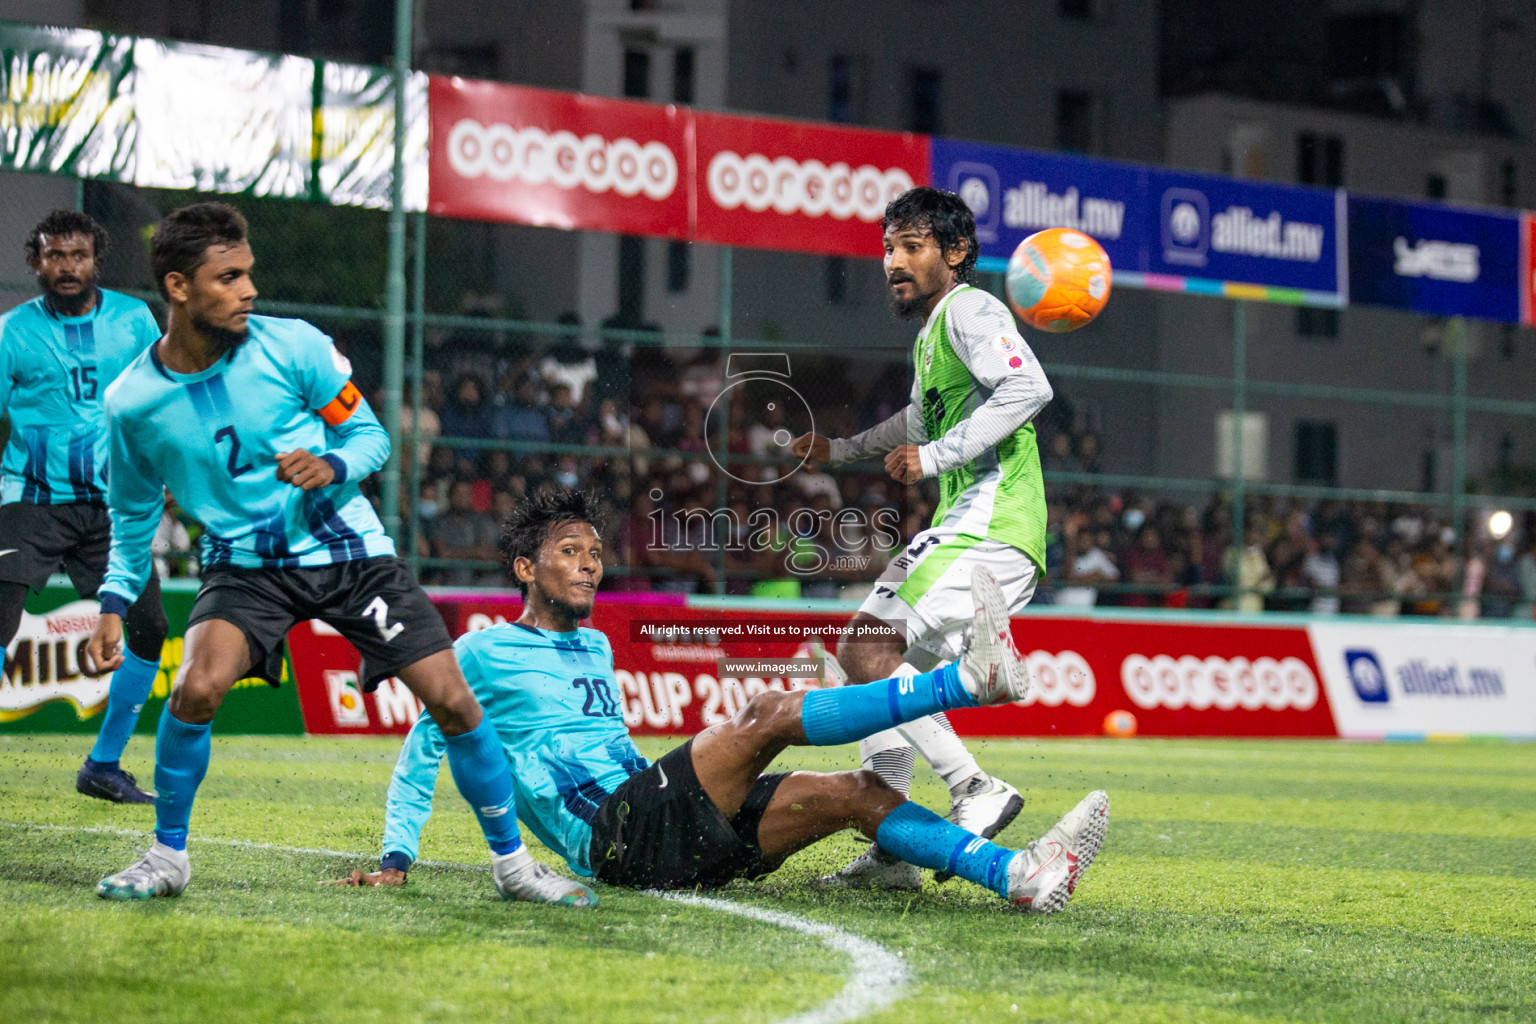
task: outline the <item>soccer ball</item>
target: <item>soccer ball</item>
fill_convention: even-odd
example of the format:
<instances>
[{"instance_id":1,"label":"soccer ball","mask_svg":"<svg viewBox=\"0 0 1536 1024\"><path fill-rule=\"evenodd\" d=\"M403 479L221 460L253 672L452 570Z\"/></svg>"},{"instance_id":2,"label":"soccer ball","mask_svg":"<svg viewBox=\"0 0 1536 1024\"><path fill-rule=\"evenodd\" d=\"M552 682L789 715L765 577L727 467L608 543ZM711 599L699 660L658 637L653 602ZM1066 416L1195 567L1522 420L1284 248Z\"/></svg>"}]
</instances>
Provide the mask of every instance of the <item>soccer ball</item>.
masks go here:
<instances>
[{"instance_id":1,"label":"soccer ball","mask_svg":"<svg viewBox=\"0 0 1536 1024\"><path fill-rule=\"evenodd\" d=\"M1052 333L1068 332L1083 326L1095 318L1107 303L1111 289L1112 270L1109 258L1101 246L1088 235L1067 228L1049 228L1027 237L1013 253L1007 268L1006 284L1009 301L1017 315L1029 326Z\"/></svg>"},{"instance_id":2,"label":"soccer ball","mask_svg":"<svg viewBox=\"0 0 1536 1024\"><path fill-rule=\"evenodd\" d=\"M1108 714L1104 719L1103 730L1106 735L1118 738L1128 738L1134 736L1137 731L1137 720L1131 712L1124 710L1116 710Z\"/></svg>"}]
</instances>

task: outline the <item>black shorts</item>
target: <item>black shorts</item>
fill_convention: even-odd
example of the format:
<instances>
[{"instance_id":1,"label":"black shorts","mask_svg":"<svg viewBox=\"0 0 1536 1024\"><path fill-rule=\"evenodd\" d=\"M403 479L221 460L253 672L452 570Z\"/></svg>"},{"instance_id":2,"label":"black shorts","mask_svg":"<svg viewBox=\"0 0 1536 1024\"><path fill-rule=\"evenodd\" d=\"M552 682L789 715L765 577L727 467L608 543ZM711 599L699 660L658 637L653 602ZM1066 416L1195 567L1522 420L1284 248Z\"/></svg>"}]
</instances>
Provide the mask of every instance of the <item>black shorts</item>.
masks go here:
<instances>
[{"instance_id":1,"label":"black shorts","mask_svg":"<svg viewBox=\"0 0 1536 1024\"><path fill-rule=\"evenodd\" d=\"M693 768L690 740L620 785L599 807L594 818L590 854L595 877L608 884L645 889L679 889L721 886L738 877L759 877L779 867L765 860L758 842L758 826L772 796L787 774L765 774L754 784L736 815L728 820L703 789Z\"/></svg>"},{"instance_id":2,"label":"black shorts","mask_svg":"<svg viewBox=\"0 0 1536 1024\"><path fill-rule=\"evenodd\" d=\"M219 567L207 570L189 618L188 629L204 620L219 619L239 627L245 633L252 661L251 675L277 686L281 678L283 641L296 622L323 619L358 649L363 658L359 673L366 692L413 663L453 646L443 618L399 558L379 556L314 568L251 568Z\"/></svg>"},{"instance_id":3,"label":"black shorts","mask_svg":"<svg viewBox=\"0 0 1536 1024\"><path fill-rule=\"evenodd\" d=\"M109 515L104 506L84 503L54 505L14 502L0 506L0 551L7 551L0 558L0 581L24 584L37 591L42 590L51 574L61 569L68 574L78 594L83 598L93 597L103 581L110 551L111 531Z\"/></svg>"}]
</instances>

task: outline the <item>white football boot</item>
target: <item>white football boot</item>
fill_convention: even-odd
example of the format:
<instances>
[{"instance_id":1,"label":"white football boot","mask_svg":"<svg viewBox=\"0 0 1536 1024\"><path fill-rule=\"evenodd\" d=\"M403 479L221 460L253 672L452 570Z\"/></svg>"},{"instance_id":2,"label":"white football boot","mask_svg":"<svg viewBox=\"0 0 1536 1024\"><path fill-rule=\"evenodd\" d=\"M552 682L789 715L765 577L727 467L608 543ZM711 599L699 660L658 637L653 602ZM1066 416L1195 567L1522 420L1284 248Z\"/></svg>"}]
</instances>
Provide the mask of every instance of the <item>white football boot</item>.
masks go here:
<instances>
[{"instance_id":1,"label":"white football boot","mask_svg":"<svg viewBox=\"0 0 1536 1024\"><path fill-rule=\"evenodd\" d=\"M127 901L179 896L189 882L190 868L188 854L156 842L139 860L129 867L100 881L97 886L97 895L102 898Z\"/></svg>"},{"instance_id":2,"label":"white football boot","mask_svg":"<svg viewBox=\"0 0 1536 1024\"><path fill-rule=\"evenodd\" d=\"M1032 842L1009 863L1009 900L1021 911L1033 913L1052 913L1064 907L1082 876L1091 865L1107 834L1109 800L1105 791L1097 790L1088 795L1041 838Z\"/></svg>"},{"instance_id":3,"label":"white football boot","mask_svg":"<svg viewBox=\"0 0 1536 1024\"><path fill-rule=\"evenodd\" d=\"M598 899L595 893L585 885L565 877L541 862L534 860L524 847L509 854L492 856L493 877L498 894L504 899L581 908L597 907Z\"/></svg>"},{"instance_id":4,"label":"white football boot","mask_svg":"<svg viewBox=\"0 0 1536 1024\"><path fill-rule=\"evenodd\" d=\"M1024 804L1023 798L1014 787L1000 779L983 774L972 778L964 791L953 799L949 820L962 829L990 840L1011 823L1021 811ZM946 871L935 872L935 881L942 883L955 876Z\"/></svg>"},{"instance_id":5,"label":"white football boot","mask_svg":"<svg viewBox=\"0 0 1536 1024\"><path fill-rule=\"evenodd\" d=\"M1010 625L1010 610L1000 586L991 572L982 565L973 569L971 590L975 619L959 659L959 673L962 683L979 705L998 705L1026 699L1030 688L1029 673L1013 642Z\"/></svg>"},{"instance_id":6,"label":"white football boot","mask_svg":"<svg viewBox=\"0 0 1536 1024\"><path fill-rule=\"evenodd\" d=\"M922 888L921 870L916 866L903 861L882 849L878 844L871 843L866 851L835 873L821 877L814 885L819 888L833 890L878 889L900 891L916 891Z\"/></svg>"}]
</instances>

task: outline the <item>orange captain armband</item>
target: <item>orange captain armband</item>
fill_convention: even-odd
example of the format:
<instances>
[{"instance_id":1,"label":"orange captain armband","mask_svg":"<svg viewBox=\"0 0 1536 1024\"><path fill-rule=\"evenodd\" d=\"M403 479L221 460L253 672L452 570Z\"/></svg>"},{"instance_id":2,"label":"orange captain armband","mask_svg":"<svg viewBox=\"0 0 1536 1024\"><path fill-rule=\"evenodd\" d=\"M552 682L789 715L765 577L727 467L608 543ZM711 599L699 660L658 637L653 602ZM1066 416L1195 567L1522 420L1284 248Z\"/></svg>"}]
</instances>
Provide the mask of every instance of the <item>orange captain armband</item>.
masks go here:
<instances>
[{"instance_id":1,"label":"orange captain armband","mask_svg":"<svg viewBox=\"0 0 1536 1024\"><path fill-rule=\"evenodd\" d=\"M349 380L338 395L330 402L318 411L319 416L330 426L338 426L351 417L361 402L362 396L353 383Z\"/></svg>"}]
</instances>

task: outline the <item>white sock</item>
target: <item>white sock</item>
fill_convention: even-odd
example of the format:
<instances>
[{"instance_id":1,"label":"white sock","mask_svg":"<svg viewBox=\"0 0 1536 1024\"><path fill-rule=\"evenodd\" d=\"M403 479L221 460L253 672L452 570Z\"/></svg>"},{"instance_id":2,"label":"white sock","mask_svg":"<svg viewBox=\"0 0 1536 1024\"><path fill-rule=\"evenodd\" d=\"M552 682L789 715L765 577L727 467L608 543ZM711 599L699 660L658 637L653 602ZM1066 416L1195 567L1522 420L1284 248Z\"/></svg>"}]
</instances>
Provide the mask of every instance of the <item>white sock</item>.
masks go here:
<instances>
[{"instance_id":1,"label":"white sock","mask_svg":"<svg viewBox=\"0 0 1536 1024\"><path fill-rule=\"evenodd\" d=\"M941 715L934 715L897 726L899 732L915 748L952 790L969 779L981 773L981 769L973 756ZM915 673L911 666L903 664L902 668Z\"/></svg>"},{"instance_id":2,"label":"white sock","mask_svg":"<svg viewBox=\"0 0 1536 1024\"><path fill-rule=\"evenodd\" d=\"M905 796L909 793L915 757L913 749L898 731L893 728L867 737L860 742L860 756L865 768L873 771L892 788Z\"/></svg>"},{"instance_id":3,"label":"white sock","mask_svg":"<svg viewBox=\"0 0 1536 1024\"><path fill-rule=\"evenodd\" d=\"M530 868L534 862L525 843L508 854L491 854L493 867L504 872L520 873Z\"/></svg>"}]
</instances>

